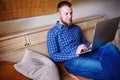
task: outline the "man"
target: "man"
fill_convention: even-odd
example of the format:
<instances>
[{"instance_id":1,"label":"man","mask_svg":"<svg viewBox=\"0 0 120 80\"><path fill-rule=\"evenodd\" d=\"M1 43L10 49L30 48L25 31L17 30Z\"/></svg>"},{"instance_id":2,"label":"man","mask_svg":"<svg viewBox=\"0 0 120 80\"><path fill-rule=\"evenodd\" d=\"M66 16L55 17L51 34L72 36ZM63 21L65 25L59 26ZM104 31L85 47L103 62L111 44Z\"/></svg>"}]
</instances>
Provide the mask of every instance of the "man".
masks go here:
<instances>
[{"instance_id":1,"label":"man","mask_svg":"<svg viewBox=\"0 0 120 80\"><path fill-rule=\"evenodd\" d=\"M85 54L81 54L82 51L85 51L89 49L92 45L86 41L82 34L82 32L79 26L72 24L72 15L73 11L72 10L71 3L70 3L66 1L62 1L58 4L57 9L57 13L59 20L56 24L48 33L47 38L47 42L48 52L52 60L53 60L56 62L63 62L66 68L70 73L88 78L90 78L96 80L120 80L120 59L120 53L116 47L114 45L110 44L106 44L102 46L98 49L91 52Z\"/></svg>"}]
</instances>

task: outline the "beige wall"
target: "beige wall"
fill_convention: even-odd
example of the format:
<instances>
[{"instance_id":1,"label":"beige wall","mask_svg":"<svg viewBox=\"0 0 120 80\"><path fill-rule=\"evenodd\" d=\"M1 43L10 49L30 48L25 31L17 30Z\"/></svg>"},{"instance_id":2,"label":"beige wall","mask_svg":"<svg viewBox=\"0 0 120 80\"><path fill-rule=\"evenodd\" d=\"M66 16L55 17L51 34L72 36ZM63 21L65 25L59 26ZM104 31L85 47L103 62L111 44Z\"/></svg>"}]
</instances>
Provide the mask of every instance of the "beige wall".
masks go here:
<instances>
[{"instance_id":1,"label":"beige wall","mask_svg":"<svg viewBox=\"0 0 120 80\"><path fill-rule=\"evenodd\" d=\"M74 8L74 16L75 14L74 18L81 17L83 17L93 15L105 14L107 18L111 18L115 17L120 16L120 1L118 0L73 0L73 3L72 1Z\"/></svg>"},{"instance_id":2,"label":"beige wall","mask_svg":"<svg viewBox=\"0 0 120 80\"><path fill-rule=\"evenodd\" d=\"M44 16L34 17L21 19L8 21L0 22L0 36L2 34L9 33L13 32L18 31L29 29L34 28L41 26L52 24L56 22L57 18L55 14L50 15Z\"/></svg>"},{"instance_id":3,"label":"beige wall","mask_svg":"<svg viewBox=\"0 0 120 80\"><path fill-rule=\"evenodd\" d=\"M107 18L110 18L120 16L120 1L118 0L74 0L72 1L73 7L73 11L74 11L73 15L73 19L80 18L93 15L98 15L105 14ZM35 17L27 18L15 20L8 21L2 22L0 22L0 35L3 34L10 33L12 32L24 30L33 28L46 25L53 24L58 20L56 14L52 14L50 15Z\"/></svg>"}]
</instances>

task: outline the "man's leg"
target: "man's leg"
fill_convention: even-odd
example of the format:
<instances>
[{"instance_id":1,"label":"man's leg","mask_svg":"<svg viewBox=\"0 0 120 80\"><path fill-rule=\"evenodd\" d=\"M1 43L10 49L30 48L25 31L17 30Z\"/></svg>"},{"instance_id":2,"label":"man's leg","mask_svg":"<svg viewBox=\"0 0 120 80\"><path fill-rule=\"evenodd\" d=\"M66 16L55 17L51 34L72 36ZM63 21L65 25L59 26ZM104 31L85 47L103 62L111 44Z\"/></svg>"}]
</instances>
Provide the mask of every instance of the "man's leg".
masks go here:
<instances>
[{"instance_id":1,"label":"man's leg","mask_svg":"<svg viewBox=\"0 0 120 80\"><path fill-rule=\"evenodd\" d=\"M104 73L106 76L108 80L120 80L120 53L118 49L116 48L117 47L111 44L107 44L103 46L96 52L98 53L95 53L100 55L100 60L102 64Z\"/></svg>"},{"instance_id":2,"label":"man's leg","mask_svg":"<svg viewBox=\"0 0 120 80\"><path fill-rule=\"evenodd\" d=\"M88 78L90 78L96 80L105 80L105 78L103 74L103 70L101 64L101 62L95 59L93 59L85 57L79 57L74 59L73 59L65 62L64 64L66 68L68 71L69 72L76 75L81 76Z\"/></svg>"},{"instance_id":3,"label":"man's leg","mask_svg":"<svg viewBox=\"0 0 120 80\"><path fill-rule=\"evenodd\" d=\"M100 61L103 68L103 71L105 76L107 80L120 80L120 75L119 77L120 71L120 53L118 49L117 49L115 45L110 44L106 44L104 45L98 49L90 53L86 54L84 54L84 56L88 56L87 57L96 59Z\"/></svg>"}]
</instances>

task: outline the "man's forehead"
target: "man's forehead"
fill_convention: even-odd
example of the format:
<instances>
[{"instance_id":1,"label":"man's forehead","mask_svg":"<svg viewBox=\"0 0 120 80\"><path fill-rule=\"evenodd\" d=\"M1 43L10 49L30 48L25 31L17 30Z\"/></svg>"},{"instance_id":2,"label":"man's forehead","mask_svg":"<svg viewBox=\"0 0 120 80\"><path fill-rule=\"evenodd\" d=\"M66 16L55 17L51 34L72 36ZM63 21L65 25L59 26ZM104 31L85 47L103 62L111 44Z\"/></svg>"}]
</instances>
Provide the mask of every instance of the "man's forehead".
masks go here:
<instances>
[{"instance_id":1,"label":"man's forehead","mask_svg":"<svg viewBox=\"0 0 120 80\"><path fill-rule=\"evenodd\" d=\"M72 11L72 7L66 6L67 5L63 6L58 10L63 11Z\"/></svg>"}]
</instances>

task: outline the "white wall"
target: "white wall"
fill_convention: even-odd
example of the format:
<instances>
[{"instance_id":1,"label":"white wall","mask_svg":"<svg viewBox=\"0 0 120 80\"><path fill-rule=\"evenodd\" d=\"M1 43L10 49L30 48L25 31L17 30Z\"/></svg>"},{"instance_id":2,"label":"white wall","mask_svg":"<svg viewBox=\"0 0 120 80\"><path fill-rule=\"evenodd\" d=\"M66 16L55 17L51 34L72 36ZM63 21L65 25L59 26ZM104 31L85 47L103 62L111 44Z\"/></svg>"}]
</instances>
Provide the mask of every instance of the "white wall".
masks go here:
<instances>
[{"instance_id":1,"label":"white wall","mask_svg":"<svg viewBox=\"0 0 120 80\"><path fill-rule=\"evenodd\" d=\"M52 14L52 15L41 16L37 17L26 18L15 20L8 21L0 22L0 36L2 34L11 33L16 31L27 30L25 29L30 29L42 26L52 24L56 22L57 18L56 14Z\"/></svg>"},{"instance_id":2,"label":"white wall","mask_svg":"<svg viewBox=\"0 0 120 80\"><path fill-rule=\"evenodd\" d=\"M107 18L111 18L115 17L120 16L120 1L118 0L72 0L73 8L73 19L87 17L85 16L98 15L105 14ZM27 18L15 20L8 21L2 22L0 22L0 35L2 34L18 31L29 29L37 27L46 25L50 24L54 24L57 20L57 18L56 14L52 14L50 15L35 17Z\"/></svg>"},{"instance_id":3,"label":"white wall","mask_svg":"<svg viewBox=\"0 0 120 80\"><path fill-rule=\"evenodd\" d=\"M73 4L74 18L81 17L83 17L93 15L105 14L107 18L111 18L120 16L120 1L118 0L73 0L72 2Z\"/></svg>"}]
</instances>

